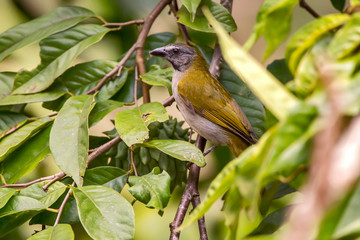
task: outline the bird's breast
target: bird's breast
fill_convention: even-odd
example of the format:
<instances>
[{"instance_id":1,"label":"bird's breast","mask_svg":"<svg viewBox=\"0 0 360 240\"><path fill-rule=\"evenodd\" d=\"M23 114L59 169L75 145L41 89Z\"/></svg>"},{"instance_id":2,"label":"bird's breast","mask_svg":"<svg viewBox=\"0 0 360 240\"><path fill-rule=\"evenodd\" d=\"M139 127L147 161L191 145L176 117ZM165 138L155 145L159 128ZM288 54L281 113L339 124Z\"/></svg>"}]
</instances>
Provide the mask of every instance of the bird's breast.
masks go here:
<instances>
[{"instance_id":1,"label":"bird's breast","mask_svg":"<svg viewBox=\"0 0 360 240\"><path fill-rule=\"evenodd\" d=\"M187 106L181 98L178 91L178 86L179 82L183 80L184 72L174 71L172 82L172 91L176 102L179 109L183 116L185 121L189 124L189 126L202 136L216 145L227 145L229 137L228 138L229 133L221 127L214 123L203 117L194 110L194 108ZM185 86L193 88L197 86L191 85L191 81ZM200 89L197 93L201 97L203 96ZM193 90L188 92L194 92Z\"/></svg>"}]
</instances>

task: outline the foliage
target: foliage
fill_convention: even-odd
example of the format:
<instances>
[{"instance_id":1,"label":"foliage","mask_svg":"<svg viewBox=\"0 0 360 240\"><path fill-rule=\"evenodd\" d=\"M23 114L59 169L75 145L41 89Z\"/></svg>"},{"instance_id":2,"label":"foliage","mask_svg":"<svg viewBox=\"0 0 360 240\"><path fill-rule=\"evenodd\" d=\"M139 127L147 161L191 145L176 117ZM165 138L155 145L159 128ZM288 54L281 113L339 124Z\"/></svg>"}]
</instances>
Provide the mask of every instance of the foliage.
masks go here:
<instances>
[{"instance_id":1,"label":"foliage","mask_svg":"<svg viewBox=\"0 0 360 240\"><path fill-rule=\"evenodd\" d=\"M119 26L112 27L90 10L78 7L60 7L45 15L14 27L0 34L0 61L5 61L13 52L30 44L39 43L41 63L32 71L0 72L0 169L2 184L0 191L0 235L4 236L25 222L46 225L46 229L33 235L28 239L75 239L71 224L80 223L92 239L133 239L135 231L135 214L128 198L158 210L160 215L165 211L175 188L186 182L187 164L191 163L201 167L207 166L202 152L189 141L189 130L182 128L183 123L168 115L164 106L158 102L145 102L139 105L138 99L149 92L141 83L163 87L171 94L171 77L174 70L166 68L164 60L149 56L149 50L174 42L180 37L168 32L147 35L146 23L133 46L118 59L95 60L73 64L79 55L111 33L120 30ZM289 36L293 9L299 0L265 0L260 8L252 33L243 48L227 34L236 30L236 24L230 13L221 4L208 0L189 1L181 0L182 5L177 13L178 22L201 34L216 33L225 61L221 66L219 81L226 87L247 115L259 139L258 143L249 147L238 157L227 164L212 181L203 200L177 230L182 230L203 216L216 200L224 196L223 212L225 220L226 239L279 239L297 221L286 217L287 210L297 201L298 189L305 189L304 193L318 171L316 155L321 149L317 143L319 136L329 128L338 135L331 144L330 137L323 142L324 146L330 146L328 153L331 158L334 149L341 152L339 139L348 139L347 133L359 114L360 18L355 0L347 7L344 1L330 1L340 13L322 16L302 26L289 37L284 58L273 62L267 69L246 51L263 35L266 41L265 59ZM339 239L360 237L358 228L359 214L354 214L360 198L358 175L353 176L357 180L339 181L342 186L329 193L328 205L318 205L323 211L312 219L317 239ZM52 159L62 172L22 184L25 175L33 171L46 158ZM104 132L103 137L89 135L89 129L115 109L118 111L113 121L113 131ZM23 109L26 105L35 102L42 103L43 107L54 112L48 116L32 116ZM211 46L197 45L197 49L210 64L214 50ZM330 124L333 119L341 121L341 126ZM336 176L329 174L330 180L337 182ZM162 0L157 7L163 2L165 7L171 1ZM343 154L336 158L348 160ZM91 18L93 23L83 23Z\"/></svg>"}]
</instances>

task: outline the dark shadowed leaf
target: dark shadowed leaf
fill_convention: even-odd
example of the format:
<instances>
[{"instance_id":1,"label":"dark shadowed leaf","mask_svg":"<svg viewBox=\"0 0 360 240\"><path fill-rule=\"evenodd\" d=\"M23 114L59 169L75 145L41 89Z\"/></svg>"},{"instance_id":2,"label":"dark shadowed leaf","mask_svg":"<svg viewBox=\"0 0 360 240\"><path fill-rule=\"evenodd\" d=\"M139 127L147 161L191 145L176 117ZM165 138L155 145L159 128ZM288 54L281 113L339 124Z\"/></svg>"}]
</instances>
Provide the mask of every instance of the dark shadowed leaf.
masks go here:
<instances>
[{"instance_id":1,"label":"dark shadowed leaf","mask_svg":"<svg viewBox=\"0 0 360 240\"><path fill-rule=\"evenodd\" d=\"M101 102L97 102L94 107L89 116L89 127L93 126L94 125L108 114L114 110L124 105L124 103L112 100L108 100Z\"/></svg>"},{"instance_id":2,"label":"dark shadowed leaf","mask_svg":"<svg viewBox=\"0 0 360 240\"><path fill-rule=\"evenodd\" d=\"M102 166L100 167L93 168L87 170L84 177L84 186L91 185L103 185L106 187L112 188L118 192L121 192L122 188L125 186L127 179L127 172L119 168L110 166Z\"/></svg>"},{"instance_id":3,"label":"dark shadowed leaf","mask_svg":"<svg viewBox=\"0 0 360 240\"><path fill-rule=\"evenodd\" d=\"M50 152L49 146L49 136L51 125L45 129L31 138L24 144L9 155L4 161L0 163L0 172L5 179L7 183L14 183L23 176L29 173L35 169L39 162L43 160Z\"/></svg>"},{"instance_id":4,"label":"dark shadowed leaf","mask_svg":"<svg viewBox=\"0 0 360 240\"><path fill-rule=\"evenodd\" d=\"M345 4L346 1L344 0L330 0L333 7L339 11L342 12L344 8Z\"/></svg>"},{"instance_id":5,"label":"dark shadowed leaf","mask_svg":"<svg viewBox=\"0 0 360 240\"><path fill-rule=\"evenodd\" d=\"M35 199L29 197L21 196L15 196L10 199L4 208L0 209L0 236L6 235L8 233L21 225L27 221L32 217L42 211L46 207L42 203Z\"/></svg>"},{"instance_id":6,"label":"dark shadowed leaf","mask_svg":"<svg viewBox=\"0 0 360 240\"><path fill-rule=\"evenodd\" d=\"M0 162L4 160L8 155L19 147L32 136L32 135L40 130L46 126L52 119L48 117L45 117L40 119L36 121L31 122L23 126L19 129L13 133L1 139L0 144Z\"/></svg>"},{"instance_id":7,"label":"dark shadowed leaf","mask_svg":"<svg viewBox=\"0 0 360 240\"><path fill-rule=\"evenodd\" d=\"M27 118L24 114L7 111L0 111L0 139L5 135L6 135L9 130L13 129L18 128L27 122Z\"/></svg>"}]
</instances>

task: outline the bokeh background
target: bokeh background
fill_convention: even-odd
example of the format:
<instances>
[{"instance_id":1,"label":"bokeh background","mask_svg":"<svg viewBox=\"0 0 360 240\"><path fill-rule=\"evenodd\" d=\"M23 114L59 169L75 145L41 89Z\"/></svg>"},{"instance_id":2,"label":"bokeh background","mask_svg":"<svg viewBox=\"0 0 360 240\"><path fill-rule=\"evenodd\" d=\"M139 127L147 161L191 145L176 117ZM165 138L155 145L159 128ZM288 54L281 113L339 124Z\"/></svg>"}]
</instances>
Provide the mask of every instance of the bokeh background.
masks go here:
<instances>
[{"instance_id":1,"label":"bokeh background","mask_svg":"<svg viewBox=\"0 0 360 240\"><path fill-rule=\"evenodd\" d=\"M109 22L123 22L131 20L145 18L152 8L157 4L158 0L49 0L0 0L0 33L14 26L45 14L59 6L72 5L88 8ZM159 216L156 210L146 208L143 204L136 202L134 206L136 218L136 230L135 239L139 240L158 239L156 240L169 239L169 224L173 219L184 188L177 187L163 216ZM102 41L91 47L81 54L74 64L97 59L108 59L115 60L134 43L139 31L138 26L128 26L119 31L108 34ZM240 44L244 43L249 36L256 19L257 12L263 1L259 0L234 0L233 15L238 28L232 35ZM30 70L34 68L40 63L39 50L38 44L34 44L17 51L0 64L0 71L18 71L22 69ZM216 174L226 163L231 156L229 151L225 148L221 148L207 158L207 167L201 172L200 191L202 196L206 193L207 187ZM218 200L206 215L206 223L210 239L223 239L225 232L222 226L224 219L221 213L222 201ZM172 32L179 35L174 16L168 14L168 7L157 19L149 34L160 32ZM56 173L60 171L50 157L42 162L36 171L24 177L21 181L24 182ZM302 8L296 6L293 13L292 32L314 18ZM40 226L29 226L25 224L16 231L0 239L8 239L15 240L28 238L36 230L40 230ZM321 15L335 12L328 0L322 0L312 1L308 0L308 4ZM90 134L100 136L102 132L113 128L110 120L115 116L116 110L100 123L90 129ZM51 113L39 104L29 104L26 108L27 114L33 116L43 116ZM249 52L260 61L265 49L265 41L261 37ZM166 88L153 87L151 91L152 101L162 101L169 97ZM286 41L262 64L265 66L275 60L283 57L286 45ZM181 239L198 239L197 224L181 232ZM215 40L215 35L200 35L190 31L191 36L201 43L213 44ZM73 226L77 239L90 239L80 225ZM168 110L169 114L178 118L182 119L174 104ZM122 193L131 201L131 197L127 195L125 188Z\"/></svg>"}]
</instances>

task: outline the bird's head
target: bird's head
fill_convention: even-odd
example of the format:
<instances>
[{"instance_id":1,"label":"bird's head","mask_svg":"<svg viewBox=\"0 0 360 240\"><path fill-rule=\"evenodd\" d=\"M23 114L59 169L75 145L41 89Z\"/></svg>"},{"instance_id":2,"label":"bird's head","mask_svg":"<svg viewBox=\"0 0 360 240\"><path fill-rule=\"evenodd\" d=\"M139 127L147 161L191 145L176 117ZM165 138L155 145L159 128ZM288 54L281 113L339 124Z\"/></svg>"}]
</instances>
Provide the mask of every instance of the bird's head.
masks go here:
<instances>
[{"instance_id":1,"label":"bird's head","mask_svg":"<svg viewBox=\"0 0 360 240\"><path fill-rule=\"evenodd\" d=\"M156 56L164 57L166 59L173 65L174 69L178 71L183 72L190 67L195 58L198 54L195 49L187 45L183 44L176 43L174 44L170 44L166 46L154 49L155 50L150 51L150 54Z\"/></svg>"}]
</instances>

